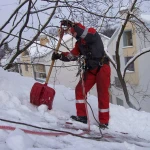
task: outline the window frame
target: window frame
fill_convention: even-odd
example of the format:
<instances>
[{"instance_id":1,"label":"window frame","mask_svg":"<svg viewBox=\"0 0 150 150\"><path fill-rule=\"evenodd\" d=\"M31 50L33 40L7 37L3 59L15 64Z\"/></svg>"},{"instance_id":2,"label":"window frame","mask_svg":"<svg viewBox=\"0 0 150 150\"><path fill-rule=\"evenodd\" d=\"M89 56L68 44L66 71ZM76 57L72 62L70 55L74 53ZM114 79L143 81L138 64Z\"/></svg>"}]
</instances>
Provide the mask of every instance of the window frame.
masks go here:
<instances>
[{"instance_id":1,"label":"window frame","mask_svg":"<svg viewBox=\"0 0 150 150\"><path fill-rule=\"evenodd\" d=\"M45 73L46 71L45 65L41 64L39 64L35 66L35 72Z\"/></svg>"},{"instance_id":2,"label":"window frame","mask_svg":"<svg viewBox=\"0 0 150 150\"><path fill-rule=\"evenodd\" d=\"M45 80L47 76L46 75L46 69L44 64L39 64L35 66L34 69L35 79L40 81L41 80L45 81L43 80ZM42 78L42 76L43 76L43 77Z\"/></svg>"},{"instance_id":3,"label":"window frame","mask_svg":"<svg viewBox=\"0 0 150 150\"><path fill-rule=\"evenodd\" d=\"M125 30L123 33L123 45L124 49L126 47L133 47L133 37L132 34L133 36L132 31L133 30ZM132 39L127 39L127 33L130 32L131 34L131 38ZM130 41L132 44L130 44L129 45L129 40L132 40L132 41Z\"/></svg>"},{"instance_id":4,"label":"window frame","mask_svg":"<svg viewBox=\"0 0 150 150\"><path fill-rule=\"evenodd\" d=\"M132 71L134 72L135 70L134 62L133 62L128 66L127 70ZM124 57L125 62L125 66L132 57L133 59L133 56L127 56L129 57Z\"/></svg>"}]
</instances>

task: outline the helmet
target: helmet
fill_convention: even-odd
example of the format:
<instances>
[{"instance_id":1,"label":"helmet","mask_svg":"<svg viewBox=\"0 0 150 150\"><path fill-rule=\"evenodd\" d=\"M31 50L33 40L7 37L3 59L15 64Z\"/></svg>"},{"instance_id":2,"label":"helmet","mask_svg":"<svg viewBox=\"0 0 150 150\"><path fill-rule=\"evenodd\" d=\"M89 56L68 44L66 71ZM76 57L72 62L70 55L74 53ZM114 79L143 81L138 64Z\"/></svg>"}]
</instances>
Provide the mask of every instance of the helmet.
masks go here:
<instances>
[{"instance_id":1,"label":"helmet","mask_svg":"<svg viewBox=\"0 0 150 150\"><path fill-rule=\"evenodd\" d=\"M66 26L69 28L70 28L71 35L72 33L73 35L75 31L77 34L76 39L79 39L83 33L85 29L85 26L81 25L83 24L78 23L74 23L69 20L62 20L61 23L61 25Z\"/></svg>"}]
</instances>

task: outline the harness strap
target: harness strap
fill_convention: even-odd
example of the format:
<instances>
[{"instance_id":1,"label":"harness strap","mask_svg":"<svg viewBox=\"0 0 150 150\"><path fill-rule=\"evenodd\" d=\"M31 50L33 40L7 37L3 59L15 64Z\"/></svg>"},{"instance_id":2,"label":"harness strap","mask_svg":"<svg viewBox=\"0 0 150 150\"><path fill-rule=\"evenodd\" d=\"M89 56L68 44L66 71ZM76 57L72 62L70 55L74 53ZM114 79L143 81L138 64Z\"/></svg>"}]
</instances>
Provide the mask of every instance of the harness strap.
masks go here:
<instances>
[{"instance_id":1,"label":"harness strap","mask_svg":"<svg viewBox=\"0 0 150 150\"><path fill-rule=\"evenodd\" d=\"M104 56L100 58L96 58L92 57L91 60L95 60L99 61L99 65L98 65L96 73L93 73L93 72L89 70L90 73L96 76L96 75L100 70L100 69L103 65L104 64L109 64L109 60L107 56L105 54ZM83 73L84 74L83 79L86 80L86 73L88 69L87 70L88 66L88 60L89 60L91 59L82 58L82 63L80 62L80 68L76 76L78 76L82 70L84 70ZM81 61L81 59L79 60L80 61Z\"/></svg>"}]
</instances>

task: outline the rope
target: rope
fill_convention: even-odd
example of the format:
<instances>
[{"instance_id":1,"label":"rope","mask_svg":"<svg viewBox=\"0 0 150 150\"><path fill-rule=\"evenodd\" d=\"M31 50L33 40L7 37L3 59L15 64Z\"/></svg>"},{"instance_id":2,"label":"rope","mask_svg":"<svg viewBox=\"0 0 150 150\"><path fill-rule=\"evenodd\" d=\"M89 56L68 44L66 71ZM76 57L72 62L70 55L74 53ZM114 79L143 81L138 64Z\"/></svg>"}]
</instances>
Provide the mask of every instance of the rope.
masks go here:
<instances>
[{"instance_id":1,"label":"rope","mask_svg":"<svg viewBox=\"0 0 150 150\"><path fill-rule=\"evenodd\" d=\"M65 135L67 135L67 133L59 133L45 132L33 131L24 129L20 129L25 132L25 133L38 135L51 136ZM15 131L16 127L8 126L0 126L0 129L9 130L13 131L14 129Z\"/></svg>"},{"instance_id":2,"label":"rope","mask_svg":"<svg viewBox=\"0 0 150 150\"><path fill-rule=\"evenodd\" d=\"M98 122L95 117L92 109L90 105L87 101L85 90L84 81L84 74L85 65L85 60L81 59L79 59L80 68L82 68L81 73L80 71L80 76L82 83L83 94L84 98L85 104L86 113L88 121L88 130L90 133L90 120L89 116L88 109L87 105L89 105L95 120L97 121L95 122ZM102 132L99 126L100 135L101 133L101 139L103 136ZM83 64L84 66L80 66L82 65L81 61L84 61Z\"/></svg>"},{"instance_id":3,"label":"rope","mask_svg":"<svg viewBox=\"0 0 150 150\"><path fill-rule=\"evenodd\" d=\"M73 132L64 131L53 129L40 127L24 123L12 121L3 119L0 118L1 121L12 123L23 125L29 126L35 128L45 130L52 131L54 132L48 132L38 131L34 131L25 129L21 129L20 127L20 129L26 133L31 134L39 135L50 136L56 136L65 135L69 135L69 134L73 136L76 136L81 138L90 139L99 140L102 138L100 137L101 138L97 137L85 137L81 135L87 134L90 132L86 130L85 130L81 133L77 134L71 133ZM16 127L8 126L0 125L0 129L6 130L10 130L12 131L16 129Z\"/></svg>"},{"instance_id":4,"label":"rope","mask_svg":"<svg viewBox=\"0 0 150 150\"><path fill-rule=\"evenodd\" d=\"M7 64L6 65L12 64L10 65L39 65L50 66L52 65L47 65L39 63L34 64L36 63L32 64L34 63L9 63ZM69 65L63 66L65 65L61 66L63 65L59 66L55 66L57 65L53 66L54 67L59 67L66 68L66 67L79 66L77 65ZM1 67L5 67L5 65L3 66Z\"/></svg>"},{"instance_id":5,"label":"rope","mask_svg":"<svg viewBox=\"0 0 150 150\"><path fill-rule=\"evenodd\" d=\"M31 134L38 135L51 136L55 136L66 135L70 134L75 136L79 136L80 138L80 136L88 133L89 132L85 131L79 134L74 134L70 132L65 131L55 130L53 131L57 131L55 132L45 132L35 131L19 128L26 133ZM9 130L11 130L12 131L16 129L16 127L8 126L1 126L0 124L0 129ZM54 129L50 129L52 130Z\"/></svg>"}]
</instances>

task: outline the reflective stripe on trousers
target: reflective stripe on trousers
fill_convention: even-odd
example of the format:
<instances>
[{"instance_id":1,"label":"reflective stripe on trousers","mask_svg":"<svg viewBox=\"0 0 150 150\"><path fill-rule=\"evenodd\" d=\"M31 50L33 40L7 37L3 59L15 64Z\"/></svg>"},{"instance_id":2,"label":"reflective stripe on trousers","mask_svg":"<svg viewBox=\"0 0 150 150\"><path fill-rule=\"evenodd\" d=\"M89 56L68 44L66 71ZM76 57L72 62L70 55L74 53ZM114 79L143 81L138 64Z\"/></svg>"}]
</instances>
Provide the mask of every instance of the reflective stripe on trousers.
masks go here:
<instances>
[{"instance_id":1,"label":"reflective stripe on trousers","mask_svg":"<svg viewBox=\"0 0 150 150\"><path fill-rule=\"evenodd\" d=\"M108 91L110 83L110 66L106 64L104 64L100 69L100 70L97 74L97 68L93 70L87 71L86 74L86 80L84 80L85 92L86 96L87 94L87 93L94 85L96 82L98 97L98 109L102 110L97 112L99 112L99 119L100 123L108 123L109 121L109 93ZM85 102L84 100L85 96L83 94L82 82L80 80L76 87L75 91L76 99L76 104L77 116L86 116Z\"/></svg>"},{"instance_id":2,"label":"reflective stripe on trousers","mask_svg":"<svg viewBox=\"0 0 150 150\"><path fill-rule=\"evenodd\" d=\"M81 103L79 104L84 103L85 103L85 100L76 100L76 103Z\"/></svg>"},{"instance_id":3,"label":"reflective stripe on trousers","mask_svg":"<svg viewBox=\"0 0 150 150\"><path fill-rule=\"evenodd\" d=\"M103 113L108 112L109 112L109 108L107 109L99 109L99 112Z\"/></svg>"}]
</instances>

